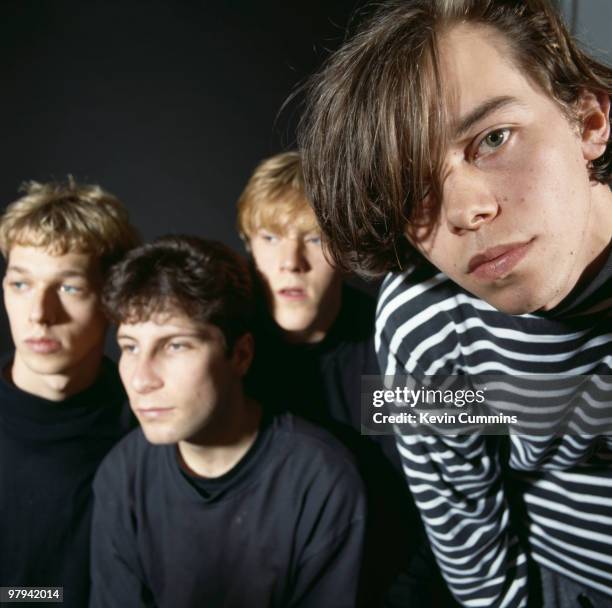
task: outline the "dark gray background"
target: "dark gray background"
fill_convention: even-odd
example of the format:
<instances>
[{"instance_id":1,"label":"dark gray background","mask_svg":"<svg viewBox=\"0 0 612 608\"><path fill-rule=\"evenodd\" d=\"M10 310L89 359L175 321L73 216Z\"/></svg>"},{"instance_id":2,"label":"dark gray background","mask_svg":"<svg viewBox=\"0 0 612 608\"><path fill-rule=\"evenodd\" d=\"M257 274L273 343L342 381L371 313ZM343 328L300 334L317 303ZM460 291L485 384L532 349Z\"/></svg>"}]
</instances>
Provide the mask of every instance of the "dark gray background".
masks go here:
<instances>
[{"instance_id":1,"label":"dark gray background","mask_svg":"<svg viewBox=\"0 0 612 608\"><path fill-rule=\"evenodd\" d=\"M255 1L131 0L113 1L11 0L0 3L0 131L3 140L0 149L0 208L15 199L21 181L61 179L70 173L79 180L99 184L116 195L127 205L133 221L146 240L167 232L187 232L224 241L233 247L243 248L235 232L235 202L258 160L293 146L298 112L297 101L279 114L283 102L332 49L341 43L348 20L359 0L323 0ZM3 311L0 317L0 346L3 351L11 347Z\"/></svg>"},{"instance_id":2,"label":"dark gray background","mask_svg":"<svg viewBox=\"0 0 612 608\"><path fill-rule=\"evenodd\" d=\"M63 179L69 172L79 180L98 183L122 199L145 240L167 232L188 232L221 240L236 248L242 248L235 231L235 201L258 160L293 146L299 106L294 102L279 114L283 102L342 40L351 15L365 0L111 0L5 0L0 3L0 177L0 208L16 198L18 185L25 180ZM602 56L612 40L612 3L607 0L558 0L572 28ZM3 309L0 315L0 351L11 347Z\"/></svg>"},{"instance_id":3,"label":"dark gray background","mask_svg":"<svg viewBox=\"0 0 612 608\"><path fill-rule=\"evenodd\" d=\"M257 161L294 143L295 106L277 116L282 103L298 83L318 65L326 48L338 45L356 0L312 1L222 1L152 0L111 2L14 0L0 4L0 56L2 127L0 200L3 205L15 198L19 183L27 179L46 180L72 174L78 179L100 184L123 199L146 239L170 230L195 232L239 246L234 231L234 206L238 194Z\"/></svg>"}]
</instances>

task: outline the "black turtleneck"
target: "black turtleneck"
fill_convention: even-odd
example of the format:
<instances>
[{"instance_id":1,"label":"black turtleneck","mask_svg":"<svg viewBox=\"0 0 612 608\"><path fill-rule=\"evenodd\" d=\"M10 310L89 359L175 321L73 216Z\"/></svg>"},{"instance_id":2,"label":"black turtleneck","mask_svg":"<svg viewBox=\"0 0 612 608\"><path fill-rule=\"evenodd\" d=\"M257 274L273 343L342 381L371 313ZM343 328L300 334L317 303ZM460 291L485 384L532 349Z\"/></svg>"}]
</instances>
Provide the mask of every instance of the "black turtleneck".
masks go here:
<instances>
[{"instance_id":1,"label":"black turtleneck","mask_svg":"<svg viewBox=\"0 0 612 608\"><path fill-rule=\"evenodd\" d=\"M24 392L2 378L0 386L0 586L50 586L63 587L64 606L74 608L86 607L89 587L89 541L92 500L91 484L98 465L111 447L132 427L133 423L115 365L105 358L96 382L87 389L63 401L55 402ZM6 357L1 368L6 369L12 360Z\"/></svg>"}]
</instances>

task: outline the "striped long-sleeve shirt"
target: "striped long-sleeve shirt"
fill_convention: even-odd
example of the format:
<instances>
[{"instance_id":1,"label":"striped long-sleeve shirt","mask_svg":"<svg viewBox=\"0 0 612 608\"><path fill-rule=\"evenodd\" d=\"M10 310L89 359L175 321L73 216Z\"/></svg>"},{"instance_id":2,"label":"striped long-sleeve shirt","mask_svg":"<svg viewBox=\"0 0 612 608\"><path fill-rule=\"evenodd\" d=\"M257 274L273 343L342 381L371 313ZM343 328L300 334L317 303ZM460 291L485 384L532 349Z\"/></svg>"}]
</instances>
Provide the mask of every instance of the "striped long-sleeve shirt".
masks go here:
<instances>
[{"instance_id":1,"label":"striped long-sleeve shirt","mask_svg":"<svg viewBox=\"0 0 612 608\"><path fill-rule=\"evenodd\" d=\"M612 598L612 439L591 430L577 435L487 436L476 432L468 435L398 434L397 441L406 476L427 529L430 541L448 584L459 601L466 606L526 606L528 593L527 558ZM464 291L442 274L428 267L388 276L381 287L378 301L376 344L382 374L389 376L409 374L416 379L435 374L539 374L596 375L604 385L602 394L609 396L612 370L612 256L596 278L550 314L512 316L501 312ZM592 407L601 409L602 403L593 402Z\"/></svg>"}]
</instances>

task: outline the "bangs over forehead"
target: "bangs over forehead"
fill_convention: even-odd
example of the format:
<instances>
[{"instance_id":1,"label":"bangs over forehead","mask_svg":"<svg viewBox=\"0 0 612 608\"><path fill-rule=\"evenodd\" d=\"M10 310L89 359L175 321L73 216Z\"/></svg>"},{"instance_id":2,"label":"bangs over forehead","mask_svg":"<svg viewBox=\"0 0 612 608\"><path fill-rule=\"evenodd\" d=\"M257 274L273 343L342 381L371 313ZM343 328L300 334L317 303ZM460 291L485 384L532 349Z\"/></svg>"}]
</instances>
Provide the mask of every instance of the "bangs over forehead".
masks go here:
<instances>
[{"instance_id":1,"label":"bangs over forehead","mask_svg":"<svg viewBox=\"0 0 612 608\"><path fill-rule=\"evenodd\" d=\"M54 255L63 255L71 252L92 254L99 258L104 272L138 242L138 235L129 222L127 212L119 200L96 185L80 185L70 178L66 184L53 182L42 184L30 181L21 188L26 194L9 205L0 219L0 249L5 257L9 256L10 250L14 245L40 247Z\"/></svg>"},{"instance_id":2,"label":"bangs over forehead","mask_svg":"<svg viewBox=\"0 0 612 608\"><path fill-rule=\"evenodd\" d=\"M189 307L175 298L149 294L145 293L138 293L127 299L120 301L116 307L112 312L114 323L130 325L144 323L154 320L162 324L166 323L172 317L183 317L191 318Z\"/></svg>"},{"instance_id":3,"label":"bangs over forehead","mask_svg":"<svg viewBox=\"0 0 612 608\"><path fill-rule=\"evenodd\" d=\"M51 230L46 230L36 227L26 226L19 233L15 227L8 236L11 246L34 247L43 249L51 255L56 256L61 256L70 253L94 253L96 250L95 243L85 238L81 235L55 233Z\"/></svg>"},{"instance_id":4,"label":"bangs over forehead","mask_svg":"<svg viewBox=\"0 0 612 608\"><path fill-rule=\"evenodd\" d=\"M265 200L250 208L248 216L243 218L243 225L245 229L245 234L250 238L260 230L268 230L277 234L282 234L291 229L301 232L319 231L319 229L314 212L304 197L296 192L288 191L274 200Z\"/></svg>"},{"instance_id":5,"label":"bangs over forehead","mask_svg":"<svg viewBox=\"0 0 612 608\"><path fill-rule=\"evenodd\" d=\"M359 272L366 276L376 275L391 268L401 268L412 250L404 235L406 223L421 221L423 215L423 201L429 193L439 194L439 177L449 129L438 55L439 15L428 2L397 3L380 12L338 52L330 58L324 70L309 81L308 104L299 130L307 195L312 202L331 255L340 269Z\"/></svg>"}]
</instances>

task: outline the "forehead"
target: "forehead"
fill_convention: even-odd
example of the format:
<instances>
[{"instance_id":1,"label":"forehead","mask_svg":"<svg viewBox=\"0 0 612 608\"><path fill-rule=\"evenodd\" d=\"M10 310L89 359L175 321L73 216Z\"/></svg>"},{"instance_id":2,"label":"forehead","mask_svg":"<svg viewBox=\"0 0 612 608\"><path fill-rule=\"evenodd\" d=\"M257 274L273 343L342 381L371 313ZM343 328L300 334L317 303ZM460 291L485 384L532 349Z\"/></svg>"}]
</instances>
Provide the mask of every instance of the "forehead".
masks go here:
<instances>
[{"instance_id":1,"label":"forehead","mask_svg":"<svg viewBox=\"0 0 612 608\"><path fill-rule=\"evenodd\" d=\"M133 323L125 322L120 323L117 334L119 338L128 338L139 341L157 341L180 335L200 339L223 342L223 334L219 328L209 323L198 323L180 311L155 312L149 319Z\"/></svg>"},{"instance_id":2,"label":"forehead","mask_svg":"<svg viewBox=\"0 0 612 608\"><path fill-rule=\"evenodd\" d=\"M96 256L86 252L72 252L59 255L45 247L14 245L8 252L7 271L26 273L30 275L43 277L64 276L68 274L81 275L87 278L93 277L99 270L99 261Z\"/></svg>"},{"instance_id":3,"label":"forehead","mask_svg":"<svg viewBox=\"0 0 612 608\"><path fill-rule=\"evenodd\" d=\"M318 226L315 214L306 201L302 200L299 205L292 202L269 203L261 206L254 218L254 226L255 230L268 230L280 234L288 233L292 231L309 232L314 230L318 230Z\"/></svg>"},{"instance_id":4,"label":"forehead","mask_svg":"<svg viewBox=\"0 0 612 608\"><path fill-rule=\"evenodd\" d=\"M532 83L515 62L513 52L510 45L503 34L490 26L461 24L452 27L440 36L439 49L441 76L451 132L455 131L462 120L471 112L494 99L505 98L510 101L515 100L516 104L524 106L546 102L553 104L544 93ZM503 107L510 107L512 103L507 103Z\"/></svg>"}]
</instances>

